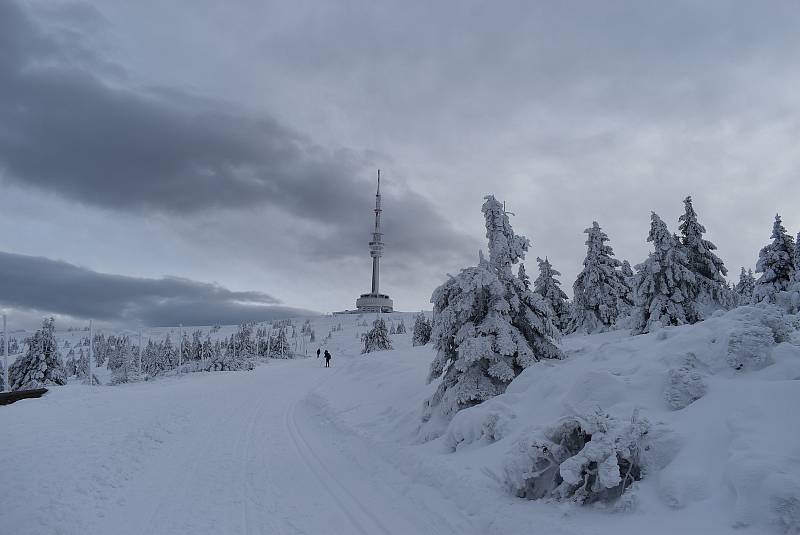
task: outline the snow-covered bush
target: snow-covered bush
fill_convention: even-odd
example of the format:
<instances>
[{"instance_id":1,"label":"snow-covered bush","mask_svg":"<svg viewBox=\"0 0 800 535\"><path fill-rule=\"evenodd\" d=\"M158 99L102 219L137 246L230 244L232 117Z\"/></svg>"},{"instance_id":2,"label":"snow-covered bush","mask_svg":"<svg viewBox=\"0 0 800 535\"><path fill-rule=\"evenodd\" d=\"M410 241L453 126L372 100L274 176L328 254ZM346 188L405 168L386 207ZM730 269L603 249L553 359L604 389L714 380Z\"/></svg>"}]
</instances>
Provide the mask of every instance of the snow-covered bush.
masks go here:
<instances>
[{"instance_id":1,"label":"snow-covered bush","mask_svg":"<svg viewBox=\"0 0 800 535\"><path fill-rule=\"evenodd\" d=\"M206 365L206 371L228 371L251 370L256 367L251 357L234 350L233 346L229 344L224 350L215 351L212 357Z\"/></svg>"},{"instance_id":2,"label":"snow-covered bush","mask_svg":"<svg viewBox=\"0 0 800 535\"><path fill-rule=\"evenodd\" d=\"M788 291L795 276L794 258L796 253L794 240L786 231L782 224L781 217L776 214L771 237L773 241L761 249L755 271L762 274L755 283L752 302L756 303L764 301L774 303L778 293Z\"/></svg>"},{"instance_id":3,"label":"snow-covered bush","mask_svg":"<svg viewBox=\"0 0 800 535\"><path fill-rule=\"evenodd\" d=\"M540 434L536 433L519 441L504 468L506 482L513 493L520 497L535 499L573 500L578 503L610 502L620 498L625 490L644 476L644 455L650 423L635 413L628 423L624 423L599 411L584 417L573 416L565 418Z\"/></svg>"},{"instance_id":4,"label":"snow-covered bush","mask_svg":"<svg viewBox=\"0 0 800 535\"><path fill-rule=\"evenodd\" d=\"M362 354L378 351L389 350L393 349L385 321L381 318L378 319L374 320L372 329L362 335L362 344L363 342Z\"/></svg>"},{"instance_id":5,"label":"snow-covered bush","mask_svg":"<svg viewBox=\"0 0 800 535\"><path fill-rule=\"evenodd\" d=\"M503 205L492 196L487 196L482 209L485 217L490 256L488 261L481 256L478 266L464 269L435 290L432 297L434 308L433 338L437 354L430 367L429 382L444 375L436 391L424 404L420 434L423 439L435 439L457 411L475 405L504 392L509 383L527 367L541 359L562 358L562 352L553 344L558 332L553 323L554 315L552 309L541 296L532 292L519 277L513 274L511 267L522 260L529 246L528 239L514 233Z\"/></svg>"},{"instance_id":6,"label":"snow-covered bush","mask_svg":"<svg viewBox=\"0 0 800 535\"><path fill-rule=\"evenodd\" d=\"M705 395L707 388L703 376L696 370L697 362L696 356L689 352L683 365L677 368L671 368L668 372L667 385L665 391L665 399L670 408L674 410L679 410L684 408Z\"/></svg>"},{"instance_id":7,"label":"snow-covered bush","mask_svg":"<svg viewBox=\"0 0 800 535\"><path fill-rule=\"evenodd\" d=\"M573 286L574 299L572 305L571 331L590 333L611 330L619 317L628 313L633 304L629 300L630 290L621 269L622 264L614 255L612 247L606 244L609 239L595 220L592 227L583 230L587 235L587 254L583 263L584 268L579 274Z\"/></svg>"},{"instance_id":8,"label":"snow-covered bush","mask_svg":"<svg viewBox=\"0 0 800 535\"><path fill-rule=\"evenodd\" d=\"M504 438L508 433L509 424L515 417L514 411L508 405L501 403L493 403L489 404L483 404L458 412L448 426L443 439L445 447L452 452L460 448L475 443L481 443L488 444Z\"/></svg>"},{"instance_id":9,"label":"snow-covered bush","mask_svg":"<svg viewBox=\"0 0 800 535\"><path fill-rule=\"evenodd\" d=\"M38 388L48 384L64 385L67 381L64 365L61 359L55 336L55 321L52 317L43 319L42 327L31 337L25 340L28 348L25 354L9 366L9 379L11 390Z\"/></svg>"},{"instance_id":10,"label":"snow-covered bush","mask_svg":"<svg viewBox=\"0 0 800 535\"><path fill-rule=\"evenodd\" d=\"M425 345L430 342L431 337L432 327L431 322L427 319L423 313L418 313L415 318L415 322L413 328L412 342L413 346L420 346Z\"/></svg>"}]
</instances>

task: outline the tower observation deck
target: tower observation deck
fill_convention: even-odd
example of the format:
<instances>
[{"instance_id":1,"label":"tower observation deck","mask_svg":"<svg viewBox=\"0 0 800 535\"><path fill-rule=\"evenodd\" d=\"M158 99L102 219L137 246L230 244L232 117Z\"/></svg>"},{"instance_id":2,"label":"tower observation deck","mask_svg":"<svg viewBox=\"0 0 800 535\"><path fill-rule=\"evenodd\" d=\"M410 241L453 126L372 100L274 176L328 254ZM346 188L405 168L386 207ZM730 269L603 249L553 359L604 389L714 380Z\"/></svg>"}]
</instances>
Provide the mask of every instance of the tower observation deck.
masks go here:
<instances>
[{"instance_id":1,"label":"tower observation deck","mask_svg":"<svg viewBox=\"0 0 800 535\"><path fill-rule=\"evenodd\" d=\"M381 205L380 182L380 170L378 170L377 179L376 205L374 210L375 214L375 224L372 234L372 238L369 243L370 255L372 258L372 270L371 293L363 294L356 300L356 307L359 312L393 312L393 303L387 294L380 294L380 259L383 255L384 245L382 238L383 234L380 227L382 209Z\"/></svg>"}]
</instances>

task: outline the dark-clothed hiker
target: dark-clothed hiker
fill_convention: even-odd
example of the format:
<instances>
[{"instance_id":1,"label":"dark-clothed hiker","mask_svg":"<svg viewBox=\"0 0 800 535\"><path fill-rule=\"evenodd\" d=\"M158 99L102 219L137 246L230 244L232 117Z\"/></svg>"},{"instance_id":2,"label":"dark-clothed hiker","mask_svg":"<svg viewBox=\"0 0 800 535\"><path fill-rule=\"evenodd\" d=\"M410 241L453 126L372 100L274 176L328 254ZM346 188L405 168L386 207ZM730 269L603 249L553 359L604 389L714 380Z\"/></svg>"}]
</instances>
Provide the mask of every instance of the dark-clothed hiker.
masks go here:
<instances>
[{"instance_id":1,"label":"dark-clothed hiker","mask_svg":"<svg viewBox=\"0 0 800 535\"><path fill-rule=\"evenodd\" d=\"M320 348L318 348L316 354L318 359L320 356Z\"/></svg>"},{"instance_id":2,"label":"dark-clothed hiker","mask_svg":"<svg viewBox=\"0 0 800 535\"><path fill-rule=\"evenodd\" d=\"M330 367L330 365L331 355L327 349L326 349L324 353L325 363L325 367Z\"/></svg>"}]
</instances>

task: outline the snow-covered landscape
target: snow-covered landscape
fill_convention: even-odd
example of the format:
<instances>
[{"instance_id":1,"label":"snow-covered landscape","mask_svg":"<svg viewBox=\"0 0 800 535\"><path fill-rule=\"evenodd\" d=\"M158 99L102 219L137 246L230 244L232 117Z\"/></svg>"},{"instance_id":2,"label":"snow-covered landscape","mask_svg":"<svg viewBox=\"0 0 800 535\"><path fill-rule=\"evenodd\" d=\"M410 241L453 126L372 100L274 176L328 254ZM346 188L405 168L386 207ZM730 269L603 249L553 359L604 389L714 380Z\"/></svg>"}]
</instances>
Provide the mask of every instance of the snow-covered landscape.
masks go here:
<instances>
[{"instance_id":1,"label":"snow-covered landscape","mask_svg":"<svg viewBox=\"0 0 800 535\"><path fill-rule=\"evenodd\" d=\"M800 3L712 0L682 2L306 0L167 1L0 0L0 535L428 535L800 535L800 212L799 92Z\"/></svg>"},{"instance_id":2,"label":"snow-covered landscape","mask_svg":"<svg viewBox=\"0 0 800 535\"><path fill-rule=\"evenodd\" d=\"M0 410L0 422L11 438L0 457L0 473L15 486L2 499L3 524L15 533L558 533L794 533L800 530L800 442L795 424L800 394L800 321L795 271L779 269L794 257L779 254L789 239L777 220L772 243L761 250L760 279L731 288L721 279L701 278L689 260L692 242L667 234L659 256L658 234L666 225L654 215L652 236L658 251L629 278L596 224L587 231L587 258L575 288L581 299L569 303L559 291L558 272L544 260L535 283L511 271L531 245L513 231L503 207L489 196L483 206L490 254L434 291L434 313L345 314L295 318L267 324L198 328L172 345L175 329L149 329L145 352L130 342L132 331L95 336L91 355L106 351L90 381L79 363L65 369L58 347L82 354L90 339L83 330L56 331L48 319L10 369L13 388L60 382L43 399L19 401ZM680 285L647 286L646 279L667 274ZM711 243L698 238L699 257L714 258ZM333 355L329 369L315 348ZM595 282L582 295L579 288L586 278ZM697 223L689 202L686 220Z\"/></svg>"}]
</instances>

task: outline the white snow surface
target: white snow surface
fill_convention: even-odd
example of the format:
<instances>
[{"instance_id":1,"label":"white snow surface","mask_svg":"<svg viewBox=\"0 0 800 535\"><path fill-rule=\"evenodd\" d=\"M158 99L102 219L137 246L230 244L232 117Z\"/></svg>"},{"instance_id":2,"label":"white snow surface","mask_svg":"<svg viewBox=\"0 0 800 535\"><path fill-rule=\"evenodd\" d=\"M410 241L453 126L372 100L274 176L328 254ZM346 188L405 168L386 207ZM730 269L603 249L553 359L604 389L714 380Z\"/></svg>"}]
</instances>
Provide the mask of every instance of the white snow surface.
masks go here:
<instances>
[{"instance_id":1,"label":"white snow surface","mask_svg":"<svg viewBox=\"0 0 800 535\"><path fill-rule=\"evenodd\" d=\"M457 414L441 438L423 444L417 439L422 403L437 386L425 381L434 354L431 346L411 347L411 333L393 336L394 350L361 355L359 322L372 317L345 316L309 318L321 342L332 325L343 324L322 347L334 354L330 370L317 357L267 361L252 371L193 373L137 383L91 387L77 383L52 388L41 400L25 400L0 408L0 482L0 533L29 534L282 534L540 533L545 534L751 534L800 532L800 432L797 427L800 398L800 340L798 332L765 309L743 307L693 326L674 327L632 338L624 331L565 338L560 344L568 356L565 360L538 362L513 381L505 394ZM518 459L519 444L564 418L598 410L625 421L635 410L652 425L647 473L618 505L581 506L570 502L529 501L510 492L507 471ZM412 325L414 315L385 315Z\"/></svg>"}]
</instances>

